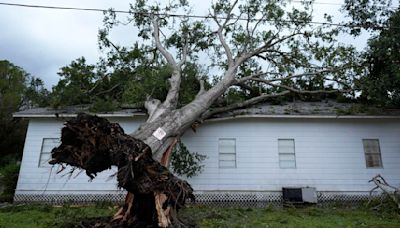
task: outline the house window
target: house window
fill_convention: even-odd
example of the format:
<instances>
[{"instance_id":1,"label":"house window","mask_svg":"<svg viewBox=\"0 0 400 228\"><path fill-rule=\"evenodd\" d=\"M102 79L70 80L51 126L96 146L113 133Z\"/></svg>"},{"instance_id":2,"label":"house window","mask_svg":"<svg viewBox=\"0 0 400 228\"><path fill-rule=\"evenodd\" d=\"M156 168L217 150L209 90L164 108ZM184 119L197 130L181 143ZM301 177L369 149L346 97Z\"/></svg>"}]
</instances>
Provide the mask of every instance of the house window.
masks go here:
<instances>
[{"instance_id":1,"label":"house window","mask_svg":"<svg viewBox=\"0 0 400 228\"><path fill-rule=\"evenodd\" d=\"M50 160L51 156L51 152L53 148L59 146L60 144L60 139L58 138L43 138L42 145L39 162L39 167L44 167L49 166L48 161Z\"/></svg>"},{"instance_id":2,"label":"house window","mask_svg":"<svg viewBox=\"0 0 400 228\"><path fill-rule=\"evenodd\" d=\"M381 154L379 140L377 139L363 139L363 144L367 168L379 168L383 167L382 164Z\"/></svg>"},{"instance_id":3,"label":"house window","mask_svg":"<svg viewBox=\"0 0 400 228\"><path fill-rule=\"evenodd\" d=\"M236 140L234 139L219 139L219 168L236 168Z\"/></svg>"},{"instance_id":4,"label":"house window","mask_svg":"<svg viewBox=\"0 0 400 228\"><path fill-rule=\"evenodd\" d=\"M278 146L279 158L279 162L280 168L296 168L295 148L294 139L278 139Z\"/></svg>"}]
</instances>

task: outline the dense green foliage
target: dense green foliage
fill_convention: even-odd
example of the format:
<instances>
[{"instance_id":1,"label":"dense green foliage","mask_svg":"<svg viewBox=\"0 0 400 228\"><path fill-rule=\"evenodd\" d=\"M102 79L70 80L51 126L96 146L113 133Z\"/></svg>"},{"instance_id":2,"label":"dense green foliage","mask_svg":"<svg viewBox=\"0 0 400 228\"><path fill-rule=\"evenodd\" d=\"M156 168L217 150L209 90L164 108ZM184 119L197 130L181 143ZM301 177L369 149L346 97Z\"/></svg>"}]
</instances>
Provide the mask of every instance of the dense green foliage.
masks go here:
<instances>
[{"instance_id":1,"label":"dense green foliage","mask_svg":"<svg viewBox=\"0 0 400 228\"><path fill-rule=\"evenodd\" d=\"M39 79L31 76L21 68L5 60L1 60L0 63L0 157L4 157L11 154L16 158L18 158L22 155L22 151L26 128L26 121L11 118L13 113L21 109L39 105L47 105L46 100L47 92L43 87L43 82Z\"/></svg>"},{"instance_id":2,"label":"dense green foliage","mask_svg":"<svg viewBox=\"0 0 400 228\"><path fill-rule=\"evenodd\" d=\"M398 213L387 211L375 211L365 208L328 207L322 208L311 207L299 208L218 208L200 206L194 206L180 210L180 217L186 224L196 224L200 227L305 227L303 228L315 227L400 227L400 217ZM23 205L19 206L13 206L0 209L0 226L9 228L56 227L79 227L79 221L89 218L105 216L111 216L115 213L117 209L106 205L102 205L79 207L68 206L58 207L54 207L47 205Z\"/></svg>"},{"instance_id":3,"label":"dense green foliage","mask_svg":"<svg viewBox=\"0 0 400 228\"><path fill-rule=\"evenodd\" d=\"M399 29L400 21L400 11L396 11L386 23L388 28L381 31L378 36L370 40L368 44L369 47L365 56L368 69L367 76L363 77L361 82L362 98L368 102L377 103L386 106L393 106L400 107L400 27Z\"/></svg>"},{"instance_id":4,"label":"dense green foliage","mask_svg":"<svg viewBox=\"0 0 400 228\"><path fill-rule=\"evenodd\" d=\"M152 65L146 64L137 66L133 69L126 67L122 70L119 65L111 71L106 73L103 68L104 66L97 66L86 64L86 59L82 57L72 61L70 65L61 68L59 74L61 78L56 86L54 86L52 92L49 96L51 101L51 105L56 108L64 106L83 105L89 106L93 112L102 112L115 110L124 107L143 107L143 103L148 96L158 99L164 99L168 90L168 79L172 71L165 65ZM201 70L195 64L188 64L182 72L183 76L181 86L181 94L179 104L182 105L189 103L194 98L200 87L199 80L202 79L206 80L206 76L201 74Z\"/></svg>"},{"instance_id":5,"label":"dense green foliage","mask_svg":"<svg viewBox=\"0 0 400 228\"><path fill-rule=\"evenodd\" d=\"M94 98L92 95L96 75L93 71L95 67L91 65L87 65L85 58L82 57L73 62L68 66L62 67L59 73L58 73L61 77L57 85L53 87L52 98L53 105L57 107L61 104L67 104L74 105L92 103Z\"/></svg>"},{"instance_id":6,"label":"dense green foliage","mask_svg":"<svg viewBox=\"0 0 400 228\"><path fill-rule=\"evenodd\" d=\"M362 34L363 29L372 34L372 38L368 39L368 46L361 56L358 72L361 77L355 84L361 93L359 100L363 103L372 104L381 106L400 107L400 50L400 11L396 9L390 0L366 0L360 1L346 0L342 9L350 19L349 23L352 27L345 29L355 36Z\"/></svg>"},{"instance_id":7,"label":"dense green foliage","mask_svg":"<svg viewBox=\"0 0 400 228\"><path fill-rule=\"evenodd\" d=\"M24 91L26 87L25 85L28 75L25 71L7 61L0 61L0 157L5 157L6 155L13 154L20 157L22 152L24 138L26 127L26 123L22 121L12 119L12 113L19 110L23 103L24 99Z\"/></svg>"},{"instance_id":8,"label":"dense green foliage","mask_svg":"<svg viewBox=\"0 0 400 228\"><path fill-rule=\"evenodd\" d=\"M19 168L17 161L21 159L23 148L27 124L25 120L12 118L12 114L20 109L29 108L35 106L43 106L48 104L47 101L48 92L43 88L43 82L39 79L31 76L21 68L5 60L1 60L0 63L0 173L1 179L0 184L4 191L0 197L0 201L6 200L8 201L12 200L13 195L17 180Z\"/></svg>"},{"instance_id":9,"label":"dense green foliage","mask_svg":"<svg viewBox=\"0 0 400 228\"><path fill-rule=\"evenodd\" d=\"M192 177L197 175L202 172L203 166L201 163L206 159L206 156L195 152L190 152L187 148L182 141L179 141L177 145L175 147L171 157L171 167L174 173L175 173L181 176Z\"/></svg>"},{"instance_id":10,"label":"dense green foliage","mask_svg":"<svg viewBox=\"0 0 400 228\"><path fill-rule=\"evenodd\" d=\"M394 6L392 0L345 0L341 10L351 19L347 23L348 27L341 28L348 32L352 35L357 36L361 34L364 29L371 31L380 30L387 25L387 21L393 12Z\"/></svg>"}]
</instances>

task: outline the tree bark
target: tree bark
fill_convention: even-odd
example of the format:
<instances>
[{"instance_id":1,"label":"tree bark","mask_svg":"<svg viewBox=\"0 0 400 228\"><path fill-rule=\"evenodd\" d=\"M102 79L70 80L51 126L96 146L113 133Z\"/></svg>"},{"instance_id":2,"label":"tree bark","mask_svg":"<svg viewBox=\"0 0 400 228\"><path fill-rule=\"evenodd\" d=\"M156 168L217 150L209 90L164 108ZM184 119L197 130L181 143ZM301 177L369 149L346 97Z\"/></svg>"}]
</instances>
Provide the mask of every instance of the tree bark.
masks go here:
<instances>
[{"instance_id":1,"label":"tree bark","mask_svg":"<svg viewBox=\"0 0 400 228\"><path fill-rule=\"evenodd\" d=\"M152 152L150 147L140 140L137 139L124 133L123 129L117 123L111 123L106 119L85 114L79 114L77 118L67 121L62 131L61 141L62 143L59 147L52 149L52 160L48 163L53 164L66 164L86 170L86 174L91 178L95 178L96 174L113 166L118 166L117 178L119 187L126 189L129 193L126 198L124 206L118 212L110 222L111 226L125 226L127 227L140 226L166 227L176 221L179 222L175 217L176 211L184 205L186 200L190 199L194 200L193 190L187 182L176 177L164 166L152 158ZM98 228L106 224L97 224ZM171 154L167 150L167 154ZM169 160L165 158L164 161Z\"/></svg>"}]
</instances>

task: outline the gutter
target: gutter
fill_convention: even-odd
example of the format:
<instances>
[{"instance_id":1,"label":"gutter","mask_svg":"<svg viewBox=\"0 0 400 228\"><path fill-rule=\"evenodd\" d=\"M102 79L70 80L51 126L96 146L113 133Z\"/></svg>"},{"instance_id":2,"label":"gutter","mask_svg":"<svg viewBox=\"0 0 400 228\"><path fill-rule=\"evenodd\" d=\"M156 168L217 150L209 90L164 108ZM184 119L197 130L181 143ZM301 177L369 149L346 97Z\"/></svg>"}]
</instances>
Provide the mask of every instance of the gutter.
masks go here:
<instances>
[{"instance_id":1,"label":"gutter","mask_svg":"<svg viewBox=\"0 0 400 228\"><path fill-rule=\"evenodd\" d=\"M400 116L389 116L373 115L369 116L353 115L258 115L252 114L250 115L242 115L213 118L205 120L205 122L214 122L219 121L239 119L252 118L280 119L400 119ZM78 114L67 114L59 113L57 117L55 114L19 114L17 113L12 116L15 118L69 118L76 117ZM90 114L94 114L100 117L128 117L147 116L147 113L106 113L102 114L88 113Z\"/></svg>"},{"instance_id":2,"label":"gutter","mask_svg":"<svg viewBox=\"0 0 400 228\"><path fill-rule=\"evenodd\" d=\"M76 114L67 114L59 113L56 117L56 114L13 114L13 117L16 118L68 118L66 117L70 118L75 117L78 115ZM145 116L148 114L142 113L134 113L136 114L130 113L123 114L121 113L117 114L113 113L95 114L97 113L90 113L88 114L96 115L100 117L132 117L141 116Z\"/></svg>"},{"instance_id":3,"label":"gutter","mask_svg":"<svg viewBox=\"0 0 400 228\"><path fill-rule=\"evenodd\" d=\"M376 116L378 115L371 116L367 116L347 115L256 115L252 114L254 115L243 115L214 118L205 120L205 122L212 122L228 120L240 119L247 118L256 118L277 119L399 119L400 121L400 116Z\"/></svg>"}]
</instances>

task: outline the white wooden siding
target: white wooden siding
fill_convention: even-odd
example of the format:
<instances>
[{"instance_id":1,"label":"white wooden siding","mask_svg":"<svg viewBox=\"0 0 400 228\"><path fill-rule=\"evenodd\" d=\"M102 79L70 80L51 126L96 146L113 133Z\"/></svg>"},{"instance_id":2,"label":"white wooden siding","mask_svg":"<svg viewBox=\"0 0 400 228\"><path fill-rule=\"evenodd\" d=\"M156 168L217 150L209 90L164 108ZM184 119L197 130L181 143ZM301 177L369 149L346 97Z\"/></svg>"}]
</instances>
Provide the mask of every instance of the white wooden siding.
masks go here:
<instances>
[{"instance_id":1,"label":"white wooden siding","mask_svg":"<svg viewBox=\"0 0 400 228\"><path fill-rule=\"evenodd\" d=\"M396 186L400 186L400 120L370 119L366 120L356 119L245 119L206 123L197 129L197 133L188 130L182 139L190 151L196 152L206 155L204 171L198 176L188 179L196 191L227 191L279 191L283 187L307 186L316 187L318 191L369 191L373 185L367 181L377 174L384 176L388 182ZM57 167L51 168L38 168L42 139L59 136L62 122L51 119L32 119L29 124L20 174L16 194L44 194L57 193L61 194L86 193L107 193L116 191L116 180L108 177L117 170L110 170L100 173L91 183L84 172L75 178L75 173L70 179L66 176L62 177L68 170L56 175ZM218 142L220 138L230 138L236 140L236 169L219 168ZM279 167L278 139L295 139L296 169L283 169ZM383 168L367 168L362 139L368 138L379 139ZM143 119L112 119L112 121L118 121L127 133L135 130Z\"/></svg>"},{"instance_id":2,"label":"white wooden siding","mask_svg":"<svg viewBox=\"0 0 400 228\"><path fill-rule=\"evenodd\" d=\"M204 172L190 180L196 190L205 190L278 191L285 186L305 186L316 187L318 191L369 191L373 185L367 181L380 172L393 185L400 186L400 120L364 120L354 119L350 120L302 119L241 119L206 124L198 128L196 134L189 130L183 139L189 150L207 155ZM218 154L216 149L218 145L218 138L236 138L236 154L237 168L227 170L218 168ZM383 168L366 168L362 138L375 138L380 140ZM295 139L296 169L283 169L279 167L278 139Z\"/></svg>"}]
</instances>

